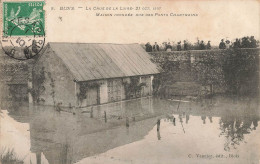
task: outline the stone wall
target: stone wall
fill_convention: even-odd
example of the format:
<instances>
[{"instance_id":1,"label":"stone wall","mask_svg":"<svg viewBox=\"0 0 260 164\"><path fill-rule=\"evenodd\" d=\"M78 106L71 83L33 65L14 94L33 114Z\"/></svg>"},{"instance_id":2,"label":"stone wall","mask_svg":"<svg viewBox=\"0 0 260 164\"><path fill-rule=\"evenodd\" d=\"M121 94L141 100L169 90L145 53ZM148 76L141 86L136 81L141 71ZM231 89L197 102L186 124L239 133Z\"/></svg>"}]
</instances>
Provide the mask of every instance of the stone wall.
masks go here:
<instances>
[{"instance_id":1,"label":"stone wall","mask_svg":"<svg viewBox=\"0 0 260 164\"><path fill-rule=\"evenodd\" d=\"M249 94L253 94L258 93L259 89L259 49L229 49L225 50L203 50L181 51L177 51L167 52L163 51L157 52L151 52L152 61L162 68L162 73L155 77L155 85L154 83L155 94L161 92L174 95L178 95L185 93L184 95L194 95L201 94L203 89L212 93L224 93ZM184 90L190 90L190 93ZM199 83L200 87L197 87Z\"/></svg>"},{"instance_id":2,"label":"stone wall","mask_svg":"<svg viewBox=\"0 0 260 164\"><path fill-rule=\"evenodd\" d=\"M31 60L22 61L14 59L5 54L3 50L1 48L0 50L0 103L8 101L22 101L27 98L27 84L28 68L31 64ZM18 97L22 97L21 99Z\"/></svg>"}]
</instances>

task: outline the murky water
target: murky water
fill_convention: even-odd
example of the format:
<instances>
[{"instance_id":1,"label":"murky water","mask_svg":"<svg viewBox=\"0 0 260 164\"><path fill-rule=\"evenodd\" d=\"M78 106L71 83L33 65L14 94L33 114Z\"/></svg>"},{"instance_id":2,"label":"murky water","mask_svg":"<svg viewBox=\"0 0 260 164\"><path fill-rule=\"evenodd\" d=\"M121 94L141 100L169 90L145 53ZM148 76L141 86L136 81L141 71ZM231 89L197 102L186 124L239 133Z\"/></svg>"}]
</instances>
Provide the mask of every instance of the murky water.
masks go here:
<instances>
[{"instance_id":1,"label":"murky water","mask_svg":"<svg viewBox=\"0 0 260 164\"><path fill-rule=\"evenodd\" d=\"M58 112L53 107L39 106L34 106L18 103L2 104L0 116L1 118L1 129L0 146L2 152L12 148L17 155L25 163L57 164L88 163L181 163L259 163L260 155L260 144L256 142L260 135L260 131L258 125L260 119L257 99L252 99L246 98L241 100L224 97L214 97L216 98L202 100L199 102L191 102L184 100L180 102L173 100L164 100L153 98L147 98L92 107L88 108L75 109L61 109L64 111Z\"/></svg>"}]
</instances>

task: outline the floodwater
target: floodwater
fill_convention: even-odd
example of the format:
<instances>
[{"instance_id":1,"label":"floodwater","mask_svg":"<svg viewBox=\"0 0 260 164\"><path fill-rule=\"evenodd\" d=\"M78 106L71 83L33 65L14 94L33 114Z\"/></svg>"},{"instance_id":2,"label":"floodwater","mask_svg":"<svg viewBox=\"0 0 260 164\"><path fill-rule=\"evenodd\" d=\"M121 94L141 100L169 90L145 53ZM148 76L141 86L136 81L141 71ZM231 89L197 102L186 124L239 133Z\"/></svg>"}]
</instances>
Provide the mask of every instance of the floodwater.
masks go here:
<instances>
[{"instance_id":1,"label":"floodwater","mask_svg":"<svg viewBox=\"0 0 260 164\"><path fill-rule=\"evenodd\" d=\"M29 164L33 163L38 164L71 164L75 163L80 164L91 163L122 164L126 163L141 164L145 163L154 164L170 164L179 163L189 164L214 163L255 164L259 163L260 157L260 145L257 141L260 137L260 131L258 126L260 118L259 115L258 99L243 98L245 99L222 97L218 96L211 99L205 99L198 102L193 102L183 99L182 101L170 100L164 100L150 97L140 99L85 108L75 109L63 109L59 112L50 106L34 106L26 104L16 103L2 104L0 116L1 133L0 140L0 148L1 152L13 149L18 158Z\"/></svg>"}]
</instances>

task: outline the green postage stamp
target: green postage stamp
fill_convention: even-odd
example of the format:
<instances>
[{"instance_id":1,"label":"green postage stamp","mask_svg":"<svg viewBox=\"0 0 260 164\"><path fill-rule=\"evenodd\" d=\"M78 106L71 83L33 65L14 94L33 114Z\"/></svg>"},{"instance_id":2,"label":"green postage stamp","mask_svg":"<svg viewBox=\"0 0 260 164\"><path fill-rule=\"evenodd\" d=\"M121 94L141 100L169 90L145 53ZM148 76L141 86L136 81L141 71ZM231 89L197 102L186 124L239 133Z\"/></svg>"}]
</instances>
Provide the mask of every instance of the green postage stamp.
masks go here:
<instances>
[{"instance_id":1,"label":"green postage stamp","mask_svg":"<svg viewBox=\"0 0 260 164\"><path fill-rule=\"evenodd\" d=\"M3 35L6 36L21 36L44 35L45 17L44 11L43 9L44 5L44 1L29 1L27 2L3 2Z\"/></svg>"},{"instance_id":2,"label":"green postage stamp","mask_svg":"<svg viewBox=\"0 0 260 164\"><path fill-rule=\"evenodd\" d=\"M44 9L45 1L36 1L30 2L32 1L24 2L26 1L8 2L7 1L2 3L3 14L2 21L3 26L2 37L2 48L7 55L11 57L19 60L23 60L30 59L37 55L43 49L45 41L45 16Z\"/></svg>"}]
</instances>

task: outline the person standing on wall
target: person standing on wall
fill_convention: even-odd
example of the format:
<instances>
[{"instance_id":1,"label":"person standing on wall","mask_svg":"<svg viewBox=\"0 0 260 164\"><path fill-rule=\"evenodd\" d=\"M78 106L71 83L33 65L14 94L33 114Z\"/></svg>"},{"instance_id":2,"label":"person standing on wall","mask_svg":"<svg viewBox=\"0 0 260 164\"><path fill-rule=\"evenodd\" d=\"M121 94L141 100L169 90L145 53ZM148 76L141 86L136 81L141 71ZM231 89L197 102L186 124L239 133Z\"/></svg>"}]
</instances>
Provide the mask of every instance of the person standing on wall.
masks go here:
<instances>
[{"instance_id":1,"label":"person standing on wall","mask_svg":"<svg viewBox=\"0 0 260 164\"><path fill-rule=\"evenodd\" d=\"M169 52L172 51L172 47L169 41L168 44L167 43L165 51Z\"/></svg>"},{"instance_id":2,"label":"person standing on wall","mask_svg":"<svg viewBox=\"0 0 260 164\"><path fill-rule=\"evenodd\" d=\"M250 48L257 48L257 43L255 38L253 37L255 36L251 36L250 39Z\"/></svg>"},{"instance_id":3,"label":"person standing on wall","mask_svg":"<svg viewBox=\"0 0 260 164\"><path fill-rule=\"evenodd\" d=\"M152 52L152 47L150 43L148 42L149 43L145 44L146 50L146 52Z\"/></svg>"},{"instance_id":4,"label":"person standing on wall","mask_svg":"<svg viewBox=\"0 0 260 164\"><path fill-rule=\"evenodd\" d=\"M203 39L200 43L200 50L205 50L206 49Z\"/></svg>"},{"instance_id":5,"label":"person standing on wall","mask_svg":"<svg viewBox=\"0 0 260 164\"><path fill-rule=\"evenodd\" d=\"M207 45L206 46L206 47L209 51L211 49L211 45L210 42L212 41L208 41Z\"/></svg>"},{"instance_id":6,"label":"person standing on wall","mask_svg":"<svg viewBox=\"0 0 260 164\"><path fill-rule=\"evenodd\" d=\"M153 46L153 51L159 51L159 46L156 41L155 44Z\"/></svg>"},{"instance_id":7,"label":"person standing on wall","mask_svg":"<svg viewBox=\"0 0 260 164\"><path fill-rule=\"evenodd\" d=\"M242 39L241 48L249 48L250 46L250 44L249 37L243 37Z\"/></svg>"},{"instance_id":8,"label":"person standing on wall","mask_svg":"<svg viewBox=\"0 0 260 164\"><path fill-rule=\"evenodd\" d=\"M181 51L181 42L182 41L178 42L177 49L177 51Z\"/></svg>"},{"instance_id":9,"label":"person standing on wall","mask_svg":"<svg viewBox=\"0 0 260 164\"><path fill-rule=\"evenodd\" d=\"M225 41L226 45L225 43L226 47L226 49L229 49L230 47L230 41L228 40Z\"/></svg>"},{"instance_id":10,"label":"person standing on wall","mask_svg":"<svg viewBox=\"0 0 260 164\"><path fill-rule=\"evenodd\" d=\"M188 49L188 44L186 40L184 40L184 51L187 51Z\"/></svg>"},{"instance_id":11,"label":"person standing on wall","mask_svg":"<svg viewBox=\"0 0 260 164\"><path fill-rule=\"evenodd\" d=\"M240 39L236 38L236 40L233 44L233 48L237 49L235 48L241 48Z\"/></svg>"},{"instance_id":12,"label":"person standing on wall","mask_svg":"<svg viewBox=\"0 0 260 164\"><path fill-rule=\"evenodd\" d=\"M226 49L226 46L224 42L224 39L221 39L221 41L219 45L219 49Z\"/></svg>"}]
</instances>

